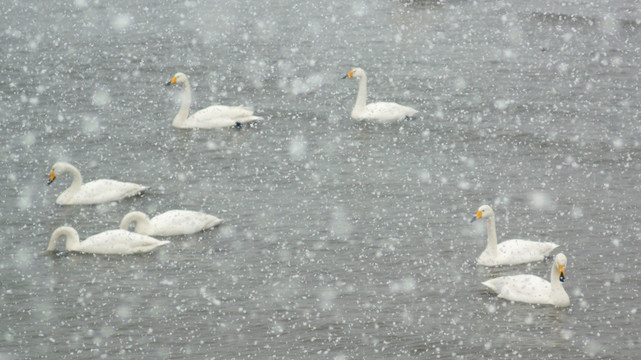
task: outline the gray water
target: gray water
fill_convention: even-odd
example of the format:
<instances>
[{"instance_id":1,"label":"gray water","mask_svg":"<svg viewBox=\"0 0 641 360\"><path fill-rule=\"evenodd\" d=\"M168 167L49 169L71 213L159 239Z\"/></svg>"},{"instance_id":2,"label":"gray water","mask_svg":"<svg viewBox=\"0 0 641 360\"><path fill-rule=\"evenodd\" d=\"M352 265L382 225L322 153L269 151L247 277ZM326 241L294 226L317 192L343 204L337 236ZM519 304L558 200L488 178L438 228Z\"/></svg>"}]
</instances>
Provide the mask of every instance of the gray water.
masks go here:
<instances>
[{"instance_id":1,"label":"gray water","mask_svg":"<svg viewBox=\"0 0 641 360\"><path fill-rule=\"evenodd\" d=\"M376 358L483 359L638 359L641 331L639 322L641 130L640 126L641 5L635 0L537 2L525 0L503 1L107 1L78 0L65 2L5 1L2 7L0 72L1 162L0 359L46 358L193 359L371 359ZM496 298L480 282L496 276L529 273L548 278L550 262L488 269L474 263L486 243L484 223L469 221L482 204L491 204L496 212L499 241L515 237L557 242L568 258L565 287L572 301L568 309L511 302ZM194 235L170 238L171 245L141 256L97 256L59 252L43 253L53 229L66 224L75 227L82 238L117 227L124 213L137 209L153 215L173 208L207 212L225 220L224 226ZM215 103L248 105L268 120L251 128L219 130L176 130L169 125L178 108L179 90L163 86L178 70L191 76L195 110ZM57 206L54 199L71 181L67 175L46 187L48 173L56 160L76 164L87 181L106 177L150 186L143 196L99 206ZM352 122L349 116L356 94L357 82L339 79L356 65L368 71L370 101L393 101L422 110L419 119L391 125Z\"/></svg>"}]
</instances>

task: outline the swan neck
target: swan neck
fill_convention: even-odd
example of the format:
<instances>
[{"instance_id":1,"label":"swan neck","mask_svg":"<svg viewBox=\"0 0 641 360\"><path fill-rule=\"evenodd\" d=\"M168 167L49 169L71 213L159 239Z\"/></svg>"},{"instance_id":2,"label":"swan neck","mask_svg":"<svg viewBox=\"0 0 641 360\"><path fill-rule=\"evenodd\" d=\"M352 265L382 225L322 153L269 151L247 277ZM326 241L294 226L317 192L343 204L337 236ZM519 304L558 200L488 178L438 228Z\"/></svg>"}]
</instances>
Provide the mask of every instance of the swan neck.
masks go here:
<instances>
[{"instance_id":1,"label":"swan neck","mask_svg":"<svg viewBox=\"0 0 641 360\"><path fill-rule=\"evenodd\" d=\"M77 191L82 187L83 181L80 171L75 167L71 165L67 165L64 170L64 172L69 172L72 176L73 180L71 186L68 188L73 191Z\"/></svg>"},{"instance_id":2,"label":"swan neck","mask_svg":"<svg viewBox=\"0 0 641 360\"><path fill-rule=\"evenodd\" d=\"M65 246L66 250L70 251L76 249L80 243L78 234L76 230L70 227L60 227L54 231L51 237L46 251L54 251L56 247L57 241L60 237L66 237Z\"/></svg>"},{"instance_id":3,"label":"swan neck","mask_svg":"<svg viewBox=\"0 0 641 360\"><path fill-rule=\"evenodd\" d=\"M183 90L182 94L181 105L178 112L173 121L172 126L178 126L182 123L186 121L189 115L190 110L191 98L191 89L189 81L185 80L183 84Z\"/></svg>"},{"instance_id":4,"label":"swan neck","mask_svg":"<svg viewBox=\"0 0 641 360\"><path fill-rule=\"evenodd\" d=\"M365 108L366 104L367 92L367 78L365 74L363 74L359 79L359 84L357 96L356 101L354 108L354 110L361 109Z\"/></svg>"},{"instance_id":5,"label":"swan neck","mask_svg":"<svg viewBox=\"0 0 641 360\"><path fill-rule=\"evenodd\" d=\"M488 218L487 223L487 242L488 240L486 251L490 252L493 255L498 255L497 240L496 230L495 223L495 219L493 216Z\"/></svg>"},{"instance_id":6,"label":"swan neck","mask_svg":"<svg viewBox=\"0 0 641 360\"><path fill-rule=\"evenodd\" d=\"M562 287L559 277L560 276L556 262L557 261L554 261L551 268L550 281L552 290L553 289Z\"/></svg>"},{"instance_id":7,"label":"swan neck","mask_svg":"<svg viewBox=\"0 0 641 360\"><path fill-rule=\"evenodd\" d=\"M149 217L145 214L141 212L136 211L127 214L122 220L120 225L120 229L129 230L130 224L135 221L135 225L134 232L146 235L150 235L152 229L151 223Z\"/></svg>"}]
</instances>

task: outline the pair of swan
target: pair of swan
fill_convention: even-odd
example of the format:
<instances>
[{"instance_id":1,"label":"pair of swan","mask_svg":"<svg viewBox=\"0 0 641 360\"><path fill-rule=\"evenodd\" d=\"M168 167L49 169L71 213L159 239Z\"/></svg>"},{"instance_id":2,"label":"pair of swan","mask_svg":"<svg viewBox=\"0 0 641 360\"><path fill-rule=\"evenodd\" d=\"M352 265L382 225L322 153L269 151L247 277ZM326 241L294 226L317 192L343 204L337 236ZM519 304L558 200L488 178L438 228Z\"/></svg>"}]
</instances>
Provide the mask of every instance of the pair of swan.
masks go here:
<instances>
[{"instance_id":1,"label":"pair of swan","mask_svg":"<svg viewBox=\"0 0 641 360\"><path fill-rule=\"evenodd\" d=\"M514 301L538 304L548 304L560 307L569 306L569 298L561 283L565 277L564 273L567 260L564 254L556 254L552 268L550 282L533 275L520 275L500 277L482 283L498 294L499 297ZM481 219L487 219L487 246L477 260L478 265L489 266L512 265L544 260L545 256L558 247L559 245L549 242L539 242L517 239L507 240L498 244L495 225L495 213L489 205L482 205L471 222Z\"/></svg>"},{"instance_id":2,"label":"pair of swan","mask_svg":"<svg viewBox=\"0 0 641 360\"><path fill-rule=\"evenodd\" d=\"M183 210L170 210L151 219L145 214L139 211L127 213L120 224L120 229L107 231L91 236L80 243L77 231L71 227L65 226L56 229L52 235L46 251L54 251L58 239L62 237L66 238L65 250L85 253L106 254L128 254L148 252L168 243L170 241L160 241L150 236L167 236L191 234L220 224L223 221L214 216L199 212ZM136 223L134 233L127 230L132 222Z\"/></svg>"},{"instance_id":3,"label":"pair of swan","mask_svg":"<svg viewBox=\"0 0 641 360\"><path fill-rule=\"evenodd\" d=\"M239 127L244 124L263 120L263 118L258 116L253 115L253 111L240 106L236 106L214 105L201 110L189 116L191 101L191 88L187 77L184 73L178 72L172 78L166 85L168 86L177 84L182 86L183 91L183 95L180 108L171 125L176 128L202 128L206 129L230 127Z\"/></svg>"},{"instance_id":4,"label":"pair of swan","mask_svg":"<svg viewBox=\"0 0 641 360\"><path fill-rule=\"evenodd\" d=\"M97 204L114 201L140 194L148 188L138 184L105 179L96 180L85 184L78 169L69 163L61 162L57 162L52 167L48 183L50 185L60 174L67 173L71 174L73 178L72 183L68 188L57 197L56 203L60 205L80 205Z\"/></svg>"},{"instance_id":5,"label":"pair of swan","mask_svg":"<svg viewBox=\"0 0 641 360\"><path fill-rule=\"evenodd\" d=\"M187 76L180 72L175 74L166 85L168 86L177 84L183 87L183 95L180 108L172 123L173 128L211 128L238 127L246 123L263 120L263 118L253 115L253 111L243 107L218 105L207 107L189 116L191 101L191 88ZM391 102L380 102L367 104L367 77L365 71L360 68L355 68L342 78L355 78L359 80L359 85L356 102L351 114L353 120L372 120L386 122L408 119L416 115L418 111L412 108Z\"/></svg>"}]
</instances>

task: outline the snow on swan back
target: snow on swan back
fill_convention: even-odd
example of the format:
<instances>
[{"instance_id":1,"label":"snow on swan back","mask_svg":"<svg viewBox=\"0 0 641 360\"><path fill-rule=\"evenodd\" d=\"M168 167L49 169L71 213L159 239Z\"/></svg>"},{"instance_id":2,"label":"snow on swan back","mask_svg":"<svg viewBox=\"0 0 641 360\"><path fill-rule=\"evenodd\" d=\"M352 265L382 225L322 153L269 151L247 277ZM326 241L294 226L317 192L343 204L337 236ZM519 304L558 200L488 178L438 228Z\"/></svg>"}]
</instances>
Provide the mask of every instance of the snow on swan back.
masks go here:
<instances>
[{"instance_id":1,"label":"snow on swan back","mask_svg":"<svg viewBox=\"0 0 641 360\"><path fill-rule=\"evenodd\" d=\"M570 300L561 283L565 280L565 268L567 263L567 259L564 254L560 253L555 256L551 271L549 282L537 276L531 275L520 275L500 277L486 281L482 283L496 293L502 298L513 301L537 304L547 304L559 307L565 307L570 305Z\"/></svg>"},{"instance_id":2,"label":"snow on swan back","mask_svg":"<svg viewBox=\"0 0 641 360\"><path fill-rule=\"evenodd\" d=\"M106 254L125 254L142 253L152 251L158 247L169 243L169 241L160 241L148 236L135 233L123 230L112 230L104 232L91 236L84 241L80 242L77 231L71 227L64 226L56 229L53 233L51 237L46 251L55 251L57 241L61 236L66 238L65 247L67 251L72 251L85 253Z\"/></svg>"},{"instance_id":3,"label":"snow on swan back","mask_svg":"<svg viewBox=\"0 0 641 360\"><path fill-rule=\"evenodd\" d=\"M254 116L252 110L239 106L234 106L214 105L201 110L189 116L191 101L191 89L190 84L186 75L180 72L175 74L172 78L166 85L168 86L176 84L181 85L183 89L183 95L180 108L171 125L177 128L209 128L238 127L246 123L263 120L263 117Z\"/></svg>"},{"instance_id":4,"label":"snow on swan back","mask_svg":"<svg viewBox=\"0 0 641 360\"><path fill-rule=\"evenodd\" d=\"M374 120L384 122L403 120L410 118L419 112L412 108L395 103L389 102L380 102L367 104L367 79L365 71L360 68L355 68L342 78L355 78L359 80L359 85L356 102L351 114L352 119L357 120Z\"/></svg>"},{"instance_id":5,"label":"snow on swan back","mask_svg":"<svg viewBox=\"0 0 641 360\"><path fill-rule=\"evenodd\" d=\"M53 165L51 170L48 184L50 185L60 174L69 173L73 176L72 184L62 193L57 198L56 203L60 205L79 205L96 204L120 200L124 198L140 194L148 188L137 184L105 179L97 180L84 184L79 170L72 165L64 162L58 162Z\"/></svg>"},{"instance_id":6,"label":"snow on swan back","mask_svg":"<svg viewBox=\"0 0 641 360\"><path fill-rule=\"evenodd\" d=\"M539 242L517 239L507 240L497 245L497 238L495 224L495 216L491 207L487 205L483 205L478 210L476 216L471 220L473 222L478 219L487 219L487 245L485 249L479 257L477 261L479 265L489 266L510 265L539 261L543 260L546 255L559 246L559 245L549 242Z\"/></svg>"},{"instance_id":7,"label":"snow on swan back","mask_svg":"<svg viewBox=\"0 0 641 360\"><path fill-rule=\"evenodd\" d=\"M199 212L184 210L171 210L150 219L145 213L137 211L131 212L125 215L120 224L121 229L128 229L132 222L136 223L134 231L137 233L154 236L168 236L192 234L220 224L223 221L212 215Z\"/></svg>"}]
</instances>

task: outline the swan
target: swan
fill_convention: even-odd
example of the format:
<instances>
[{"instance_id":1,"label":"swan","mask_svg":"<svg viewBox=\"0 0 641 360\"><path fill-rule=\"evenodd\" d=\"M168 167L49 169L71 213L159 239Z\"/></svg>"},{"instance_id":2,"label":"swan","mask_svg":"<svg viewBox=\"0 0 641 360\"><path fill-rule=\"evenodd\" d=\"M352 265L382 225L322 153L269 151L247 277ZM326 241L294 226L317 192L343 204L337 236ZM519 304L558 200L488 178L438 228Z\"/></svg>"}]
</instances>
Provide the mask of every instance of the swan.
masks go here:
<instances>
[{"instance_id":1,"label":"swan","mask_svg":"<svg viewBox=\"0 0 641 360\"><path fill-rule=\"evenodd\" d=\"M488 242L486 247L477 260L477 264L485 266L512 265L538 261L543 260L546 255L559 246L559 245L549 242L539 242L517 239L507 240L497 245L497 239L495 225L495 216L491 207L487 205L483 205L478 210L476 216L471 220L473 222L478 219L487 219L487 230Z\"/></svg>"},{"instance_id":2,"label":"swan","mask_svg":"<svg viewBox=\"0 0 641 360\"><path fill-rule=\"evenodd\" d=\"M52 183L60 173L71 173L73 178L72 183L65 191L57 197L56 204L63 205L96 204L120 200L124 198L140 194L148 188L144 186L132 183L121 182L113 180L102 179L83 184L82 176L77 168L70 164L63 162L56 162L51 169L48 185Z\"/></svg>"},{"instance_id":3,"label":"swan","mask_svg":"<svg viewBox=\"0 0 641 360\"><path fill-rule=\"evenodd\" d=\"M240 106L234 106L214 105L201 110L189 116L191 101L191 88L187 77L184 73L178 72L172 78L166 85L168 86L178 84L182 86L184 92L180 108L171 125L176 128L204 128L209 129L213 128L234 127L239 127L246 123L263 120L263 118L253 115L253 111Z\"/></svg>"},{"instance_id":4,"label":"swan","mask_svg":"<svg viewBox=\"0 0 641 360\"><path fill-rule=\"evenodd\" d=\"M365 71L360 68L355 68L342 78L355 78L359 80L359 87L356 102L351 114L351 118L355 120L374 120L383 122L403 120L413 117L419 112L412 108L395 103L389 102L381 102L366 104L367 92L367 79Z\"/></svg>"},{"instance_id":5,"label":"swan","mask_svg":"<svg viewBox=\"0 0 641 360\"><path fill-rule=\"evenodd\" d=\"M499 295L498 297L513 301L523 302L535 304L547 304L559 307L566 307L570 305L570 300L568 295L561 284L565 279L565 267L567 263L567 259L564 254L560 253L555 256L551 271L549 282L537 276L531 275L520 275L499 277L481 283Z\"/></svg>"},{"instance_id":6,"label":"swan","mask_svg":"<svg viewBox=\"0 0 641 360\"><path fill-rule=\"evenodd\" d=\"M65 247L67 251L72 251L85 253L104 254L128 254L149 252L160 246L168 244L170 241L160 241L151 237L119 229L106 231L89 237L81 243L77 232L73 227L64 226L58 228L53 232L46 251L55 251L57 241L61 236L66 238Z\"/></svg>"},{"instance_id":7,"label":"swan","mask_svg":"<svg viewBox=\"0 0 641 360\"><path fill-rule=\"evenodd\" d=\"M212 215L199 212L183 210L171 210L150 219L144 212L135 211L126 214L122 220L119 228L127 230L132 222L136 223L134 230L137 233L153 236L167 236L192 234L220 224L222 220Z\"/></svg>"}]
</instances>

